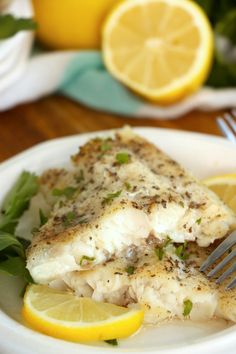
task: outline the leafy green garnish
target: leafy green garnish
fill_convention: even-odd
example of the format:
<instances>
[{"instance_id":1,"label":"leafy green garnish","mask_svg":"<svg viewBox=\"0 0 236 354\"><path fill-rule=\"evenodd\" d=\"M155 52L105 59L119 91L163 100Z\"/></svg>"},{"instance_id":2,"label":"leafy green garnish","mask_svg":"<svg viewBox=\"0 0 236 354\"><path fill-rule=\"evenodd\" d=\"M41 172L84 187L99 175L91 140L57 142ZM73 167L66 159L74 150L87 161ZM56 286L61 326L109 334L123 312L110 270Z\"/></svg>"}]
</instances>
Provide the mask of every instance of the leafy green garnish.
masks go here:
<instances>
[{"instance_id":1,"label":"leafy green garnish","mask_svg":"<svg viewBox=\"0 0 236 354\"><path fill-rule=\"evenodd\" d=\"M133 266L129 266L126 268L126 273L127 271L128 275L132 275L134 273L135 269L135 267Z\"/></svg>"},{"instance_id":2,"label":"leafy green garnish","mask_svg":"<svg viewBox=\"0 0 236 354\"><path fill-rule=\"evenodd\" d=\"M37 193L39 187L38 180L37 176L32 173L24 171L19 178L11 190L6 197L3 203L2 208L2 214L0 218L0 230L13 234L20 218L24 212L24 211L28 209L31 198Z\"/></svg>"},{"instance_id":3,"label":"leafy green garnish","mask_svg":"<svg viewBox=\"0 0 236 354\"><path fill-rule=\"evenodd\" d=\"M31 276L29 272L26 268L25 260L20 257L11 256L7 256L9 257L5 260L0 262L0 271L2 271L10 275L23 277L22 278L28 283L32 283L33 281Z\"/></svg>"},{"instance_id":4,"label":"leafy green garnish","mask_svg":"<svg viewBox=\"0 0 236 354\"><path fill-rule=\"evenodd\" d=\"M122 153L117 153L116 155L116 159L117 163L122 164L128 163L130 160L130 156L129 154L125 152L120 152Z\"/></svg>"},{"instance_id":5,"label":"leafy green garnish","mask_svg":"<svg viewBox=\"0 0 236 354\"><path fill-rule=\"evenodd\" d=\"M25 255L24 248L21 242L14 236L8 233L3 232L5 231L0 231L0 251L6 250L7 249L8 251L13 250L18 255L23 258L25 258Z\"/></svg>"},{"instance_id":6,"label":"leafy green garnish","mask_svg":"<svg viewBox=\"0 0 236 354\"><path fill-rule=\"evenodd\" d=\"M176 248L175 253L181 260L186 260L189 256L189 254L187 252L187 243L185 240L184 244L179 245L179 246Z\"/></svg>"},{"instance_id":7,"label":"leafy green garnish","mask_svg":"<svg viewBox=\"0 0 236 354\"><path fill-rule=\"evenodd\" d=\"M39 209L40 224L40 227L44 225L48 220L48 219L44 214L42 210L43 209Z\"/></svg>"},{"instance_id":8,"label":"leafy green garnish","mask_svg":"<svg viewBox=\"0 0 236 354\"><path fill-rule=\"evenodd\" d=\"M12 15L8 14L3 14L5 15L0 15L0 40L8 38L16 34L17 32L25 30L34 30L38 27L36 23L33 19L29 18L16 18Z\"/></svg>"},{"instance_id":9,"label":"leafy green garnish","mask_svg":"<svg viewBox=\"0 0 236 354\"><path fill-rule=\"evenodd\" d=\"M69 226L71 223L76 217L76 216L75 212L71 211L69 211L66 215L65 213L63 224L65 226Z\"/></svg>"},{"instance_id":10,"label":"leafy green garnish","mask_svg":"<svg viewBox=\"0 0 236 354\"><path fill-rule=\"evenodd\" d=\"M52 195L58 197L60 197L64 196L69 199L72 198L75 193L75 192L79 189L71 186L69 186L63 189L57 189L57 188L52 190Z\"/></svg>"},{"instance_id":11,"label":"leafy green garnish","mask_svg":"<svg viewBox=\"0 0 236 354\"><path fill-rule=\"evenodd\" d=\"M28 248L31 243L28 239L25 239L21 237L17 236L16 235L17 240L22 244L24 250Z\"/></svg>"},{"instance_id":12,"label":"leafy green garnish","mask_svg":"<svg viewBox=\"0 0 236 354\"><path fill-rule=\"evenodd\" d=\"M118 191L114 193L109 193L103 200L102 204L105 205L103 204L108 204L112 202L113 200L121 195L122 191L121 189L120 191Z\"/></svg>"},{"instance_id":13,"label":"leafy green garnish","mask_svg":"<svg viewBox=\"0 0 236 354\"><path fill-rule=\"evenodd\" d=\"M118 342L117 339L112 339L111 340L107 340L103 341L110 345L114 346L118 346Z\"/></svg>"},{"instance_id":14,"label":"leafy green garnish","mask_svg":"<svg viewBox=\"0 0 236 354\"><path fill-rule=\"evenodd\" d=\"M185 317L189 315L192 309L193 305L192 301L190 300L185 300L183 303L183 316Z\"/></svg>"},{"instance_id":15,"label":"leafy green garnish","mask_svg":"<svg viewBox=\"0 0 236 354\"><path fill-rule=\"evenodd\" d=\"M94 257L90 257L85 255L83 255L80 260L80 265L82 266L84 261L86 261L91 262L95 260L95 258Z\"/></svg>"},{"instance_id":16,"label":"leafy green garnish","mask_svg":"<svg viewBox=\"0 0 236 354\"><path fill-rule=\"evenodd\" d=\"M14 233L20 218L27 209L28 209L31 198L37 193L39 187L37 175L25 171L21 175L6 197L3 203L1 219L0 220L0 270L10 275L23 277L26 282L33 282L28 270L26 269L25 248L29 246L29 241L23 239L15 236Z\"/></svg>"}]
</instances>

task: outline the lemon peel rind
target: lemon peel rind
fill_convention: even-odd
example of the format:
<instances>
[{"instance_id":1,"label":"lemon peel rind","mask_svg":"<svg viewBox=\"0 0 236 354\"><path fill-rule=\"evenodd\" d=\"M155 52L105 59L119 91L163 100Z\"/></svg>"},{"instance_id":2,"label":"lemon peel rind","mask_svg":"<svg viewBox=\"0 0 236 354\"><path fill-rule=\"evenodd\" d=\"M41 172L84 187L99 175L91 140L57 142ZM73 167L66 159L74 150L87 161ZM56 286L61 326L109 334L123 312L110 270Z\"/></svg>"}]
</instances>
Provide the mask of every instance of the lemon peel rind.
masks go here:
<instances>
[{"instance_id":1,"label":"lemon peel rind","mask_svg":"<svg viewBox=\"0 0 236 354\"><path fill-rule=\"evenodd\" d=\"M164 2L167 3L186 9L193 15L196 22L201 30L199 33L201 34L201 49L198 50L200 54L197 58L188 74L180 78L175 80L163 89L147 89L142 85L133 80L130 79L116 68L117 67L113 64L112 55L106 44L108 40L113 24L117 22L118 18L129 9L133 7L134 1L123 2L115 7L116 8L107 19L103 29L103 55L105 63L108 69L115 78L135 91L139 94L144 96L151 100L163 103L171 103L197 90L205 80L210 70L213 58L213 54L214 38L210 23L200 6L189 0L165 0ZM142 5L153 2L162 2L164 0L135 0L135 5Z\"/></svg>"}]
</instances>

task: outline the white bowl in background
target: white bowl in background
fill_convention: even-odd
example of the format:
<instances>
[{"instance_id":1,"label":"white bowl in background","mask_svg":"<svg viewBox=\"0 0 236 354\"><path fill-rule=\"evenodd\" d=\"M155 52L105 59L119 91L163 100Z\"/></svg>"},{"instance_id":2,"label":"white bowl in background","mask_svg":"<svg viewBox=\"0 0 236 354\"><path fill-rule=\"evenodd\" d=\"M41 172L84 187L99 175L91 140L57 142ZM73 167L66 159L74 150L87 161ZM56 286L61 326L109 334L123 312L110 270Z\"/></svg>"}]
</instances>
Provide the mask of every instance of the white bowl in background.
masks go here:
<instances>
[{"instance_id":1,"label":"white bowl in background","mask_svg":"<svg viewBox=\"0 0 236 354\"><path fill-rule=\"evenodd\" d=\"M34 34L30 31L23 31L18 33L12 37L8 39L0 41L0 64L1 68L0 73L0 92L4 90L12 84L22 73L25 68L27 61L29 57L32 45ZM4 10L4 13L9 13L14 15L17 17L33 17L33 12L32 5L30 0L11 0Z\"/></svg>"}]
</instances>

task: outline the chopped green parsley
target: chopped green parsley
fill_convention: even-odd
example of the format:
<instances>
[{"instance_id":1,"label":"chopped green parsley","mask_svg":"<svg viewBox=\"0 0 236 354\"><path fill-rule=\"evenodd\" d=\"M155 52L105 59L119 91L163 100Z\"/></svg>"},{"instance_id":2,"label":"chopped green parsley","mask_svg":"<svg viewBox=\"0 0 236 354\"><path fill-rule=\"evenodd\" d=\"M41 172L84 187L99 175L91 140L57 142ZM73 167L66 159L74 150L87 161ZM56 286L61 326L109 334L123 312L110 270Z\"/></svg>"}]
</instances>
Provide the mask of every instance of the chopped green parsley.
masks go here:
<instances>
[{"instance_id":1,"label":"chopped green parsley","mask_svg":"<svg viewBox=\"0 0 236 354\"><path fill-rule=\"evenodd\" d=\"M192 301L190 300L185 300L183 303L183 316L185 317L189 315L192 309L193 305Z\"/></svg>"},{"instance_id":2,"label":"chopped green parsley","mask_svg":"<svg viewBox=\"0 0 236 354\"><path fill-rule=\"evenodd\" d=\"M155 249L155 252L157 256L160 261L162 260L164 255L164 251L163 247L159 247Z\"/></svg>"},{"instance_id":3,"label":"chopped green parsley","mask_svg":"<svg viewBox=\"0 0 236 354\"><path fill-rule=\"evenodd\" d=\"M95 260L95 258L94 257L90 257L85 255L83 255L80 260L80 265L82 266L84 261L91 262Z\"/></svg>"},{"instance_id":4,"label":"chopped green parsley","mask_svg":"<svg viewBox=\"0 0 236 354\"><path fill-rule=\"evenodd\" d=\"M117 163L122 164L128 163L130 160L130 155L128 153L122 152L121 153L117 153L116 155L116 159Z\"/></svg>"},{"instance_id":5,"label":"chopped green parsley","mask_svg":"<svg viewBox=\"0 0 236 354\"><path fill-rule=\"evenodd\" d=\"M179 245L179 246L176 248L175 253L181 260L186 260L189 256L189 254L187 252L187 243L185 240L184 244Z\"/></svg>"},{"instance_id":6,"label":"chopped green parsley","mask_svg":"<svg viewBox=\"0 0 236 354\"><path fill-rule=\"evenodd\" d=\"M129 274L127 275L131 275L134 274L135 268L134 266L129 266L126 268L126 272Z\"/></svg>"},{"instance_id":7,"label":"chopped green parsley","mask_svg":"<svg viewBox=\"0 0 236 354\"><path fill-rule=\"evenodd\" d=\"M53 189L52 191L52 195L58 197L64 196L69 199L72 198L75 193L75 192L79 189L71 186L69 186L63 189Z\"/></svg>"},{"instance_id":8,"label":"chopped green parsley","mask_svg":"<svg viewBox=\"0 0 236 354\"><path fill-rule=\"evenodd\" d=\"M103 204L108 204L112 202L113 200L121 195L122 191L121 189L120 191L118 191L114 193L109 193L103 200L102 204L105 205Z\"/></svg>"},{"instance_id":9,"label":"chopped green parsley","mask_svg":"<svg viewBox=\"0 0 236 354\"><path fill-rule=\"evenodd\" d=\"M163 259L165 252L166 247L171 243L171 240L169 236L168 235L163 245L159 247L158 246L155 250L155 252L157 256L160 261Z\"/></svg>"},{"instance_id":10,"label":"chopped green parsley","mask_svg":"<svg viewBox=\"0 0 236 354\"><path fill-rule=\"evenodd\" d=\"M72 211L68 212L66 215L65 213L65 218L63 223L64 225L65 226L69 226L72 221L76 218L76 216L75 212Z\"/></svg>"},{"instance_id":11,"label":"chopped green parsley","mask_svg":"<svg viewBox=\"0 0 236 354\"><path fill-rule=\"evenodd\" d=\"M200 218L196 220L196 222L199 226L201 223L202 219Z\"/></svg>"}]
</instances>

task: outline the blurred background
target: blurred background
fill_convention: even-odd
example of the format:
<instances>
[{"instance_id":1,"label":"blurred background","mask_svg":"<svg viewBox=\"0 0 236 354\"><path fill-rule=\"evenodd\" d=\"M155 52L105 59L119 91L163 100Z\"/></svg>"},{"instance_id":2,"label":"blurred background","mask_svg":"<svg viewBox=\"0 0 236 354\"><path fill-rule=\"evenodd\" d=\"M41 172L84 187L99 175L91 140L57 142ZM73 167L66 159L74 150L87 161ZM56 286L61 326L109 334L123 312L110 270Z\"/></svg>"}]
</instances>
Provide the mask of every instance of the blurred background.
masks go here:
<instances>
[{"instance_id":1,"label":"blurred background","mask_svg":"<svg viewBox=\"0 0 236 354\"><path fill-rule=\"evenodd\" d=\"M128 124L189 130L219 135L220 131L216 123L216 118L230 112L234 114L236 105L236 0L85 0L0 0L0 157L1 161L39 142L53 138L82 132L115 128Z\"/></svg>"}]
</instances>

